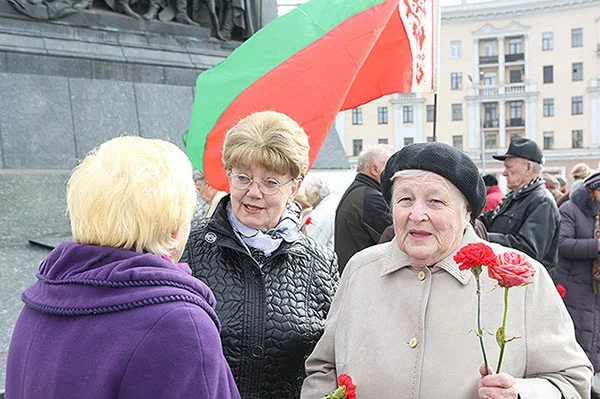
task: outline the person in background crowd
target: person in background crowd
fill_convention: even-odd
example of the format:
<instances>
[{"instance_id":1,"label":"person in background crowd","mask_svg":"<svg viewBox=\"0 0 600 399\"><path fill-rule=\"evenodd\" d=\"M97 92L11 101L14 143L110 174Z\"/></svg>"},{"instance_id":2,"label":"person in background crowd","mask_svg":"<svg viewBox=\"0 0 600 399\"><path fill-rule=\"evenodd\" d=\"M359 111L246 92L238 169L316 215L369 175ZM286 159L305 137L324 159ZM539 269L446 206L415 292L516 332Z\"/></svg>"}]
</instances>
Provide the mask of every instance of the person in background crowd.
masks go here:
<instances>
[{"instance_id":1,"label":"person in background crowd","mask_svg":"<svg viewBox=\"0 0 600 399\"><path fill-rule=\"evenodd\" d=\"M596 372L600 371L600 353L598 349L598 339L600 335L600 302L600 263L599 255L600 247L600 168L585 180L584 185L577 185L571 192L570 199L560 207L561 223L559 243L559 259L555 274L555 282L564 286L566 290L564 300L574 323L577 340L583 348L591 361Z\"/></svg>"},{"instance_id":2,"label":"person in background crowd","mask_svg":"<svg viewBox=\"0 0 600 399\"><path fill-rule=\"evenodd\" d=\"M10 398L180 398L239 398L239 393L224 357L219 336L220 322L214 310L215 299L208 286L191 276L187 265L177 264L187 239L196 203L191 164L184 153L171 143L138 137L119 137L106 142L90 153L74 170L68 183L67 202L74 242L62 243L40 265L38 280L26 290L22 297L25 303L14 330L8 356L6 380L6 396Z\"/></svg>"},{"instance_id":3,"label":"person in background crowd","mask_svg":"<svg viewBox=\"0 0 600 399\"><path fill-rule=\"evenodd\" d=\"M305 226L306 219L309 217L313 209L311 204L307 197L305 190L301 184L298 190L294 199L294 201L300 205L302 211L301 226L302 230Z\"/></svg>"},{"instance_id":4,"label":"person in background crowd","mask_svg":"<svg viewBox=\"0 0 600 399\"><path fill-rule=\"evenodd\" d=\"M504 170L503 174L506 178L509 192L503 199L496 209L487 212L480 216L488 232L488 240L512 248L522 251L540 262L551 272L557 263L558 255L558 243L560 218L555 200L545 187L545 183L541 177L543 158L542 152L536 143L530 139L518 138L511 141L506 154L492 157L504 162Z\"/></svg>"},{"instance_id":5,"label":"person in background crowd","mask_svg":"<svg viewBox=\"0 0 600 399\"><path fill-rule=\"evenodd\" d=\"M486 203L484 208L483 213L496 208L504 196L498 185L498 181L496 177L490 174L483 176L483 180L485 184L486 188Z\"/></svg>"},{"instance_id":6,"label":"person in background crowd","mask_svg":"<svg viewBox=\"0 0 600 399\"><path fill-rule=\"evenodd\" d=\"M571 175L573 179L573 183L572 183L570 191L567 193L557 201L557 206L560 207L564 203L570 198L570 192L572 191L580 185L583 185L584 180L591 174L592 170L587 164L583 163L578 163L573 167L571 171Z\"/></svg>"},{"instance_id":7,"label":"person in background crowd","mask_svg":"<svg viewBox=\"0 0 600 399\"><path fill-rule=\"evenodd\" d=\"M392 148L388 145L382 144L366 148L359 154L357 162L357 174L353 182L343 195L336 210L335 223L334 247L338 257L339 269L341 274L348 260L358 251L378 243L382 233L392 222L388 204L382 196L380 184L380 176L392 152Z\"/></svg>"},{"instance_id":8,"label":"person in background crowd","mask_svg":"<svg viewBox=\"0 0 600 399\"><path fill-rule=\"evenodd\" d=\"M321 245L328 246L332 249L334 248L335 211L340 198L335 195L331 194L329 187L320 177L309 174L304 180L302 184L308 200L312 206L312 210L309 217L305 222L304 229L305 233Z\"/></svg>"},{"instance_id":9,"label":"person in background crowd","mask_svg":"<svg viewBox=\"0 0 600 399\"><path fill-rule=\"evenodd\" d=\"M569 191L567 187L567 183L565 179L561 176L558 175L554 177L557 179L557 180L559 184L559 188L560 192L564 195L566 195Z\"/></svg>"},{"instance_id":10,"label":"person in background crowd","mask_svg":"<svg viewBox=\"0 0 600 399\"><path fill-rule=\"evenodd\" d=\"M410 144L391 157L381 177L384 196L391 203L396 236L393 241L368 248L358 253L348 262L327 320L325 332L306 362L307 376L302 389L301 399L320 399L337 387L337 376L343 373L352 377L358 398L560 398L589 398L591 370L589 361L575 339L572 324L567 311L548 273L535 259L526 258L537 269L532 284L516 289L510 293L511 308L506 317L512 335L517 331L524 337L511 342L505 356L501 373L485 372L480 348L474 333L468 334L474 325L477 306L476 283L470 270L460 270L452 256L466 244L483 242L474 232L470 222L480 213L485 203L485 186L473 161L461 151L442 142ZM485 292L484 320L499 322L503 316L504 290L497 289ZM488 359L498 359L499 350L494 335L483 333ZM492 287L496 282L485 272L480 275L483 287ZM496 254L500 254L510 249L497 244L490 244Z\"/></svg>"},{"instance_id":11,"label":"person in background crowd","mask_svg":"<svg viewBox=\"0 0 600 399\"><path fill-rule=\"evenodd\" d=\"M545 186L552 195L556 202L565 195L560 191L560 184L557 178L554 176L548 173L543 173L542 178L545 182Z\"/></svg>"},{"instance_id":12,"label":"person in background crowd","mask_svg":"<svg viewBox=\"0 0 600 399\"><path fill-rule=\"evenodd\" d=\"M200 218L208 217L212 216L217 205L220 201L227 194L226 192L217 190L208 184L203 174L195 170L193 174L193 179L198 193L202 199L207 205L207 207L203 214L199 215Z\"/></svg>"},{"instance_id":13,"label":"person in background crowd","mask_svg":"<svg viewBox=\"0 0 600 399\"><path fill-rule=\"evenodd\" d=\"M229 178L231 194L223 198L212 217L194 225L182 259L190 264L194 276L205 281L215 294L217 302L217 312L222 322L223 349L243 398L298 398L304 375L304 361L323 332L325 319L338 284L337 261L333 251L319 245L300 231L301 208L293 199L309 166L309 144L307 135L297 123L286 115L271 110L248 115L227 132L223 148L223 162Z\"/></svg>"}]
</instances>

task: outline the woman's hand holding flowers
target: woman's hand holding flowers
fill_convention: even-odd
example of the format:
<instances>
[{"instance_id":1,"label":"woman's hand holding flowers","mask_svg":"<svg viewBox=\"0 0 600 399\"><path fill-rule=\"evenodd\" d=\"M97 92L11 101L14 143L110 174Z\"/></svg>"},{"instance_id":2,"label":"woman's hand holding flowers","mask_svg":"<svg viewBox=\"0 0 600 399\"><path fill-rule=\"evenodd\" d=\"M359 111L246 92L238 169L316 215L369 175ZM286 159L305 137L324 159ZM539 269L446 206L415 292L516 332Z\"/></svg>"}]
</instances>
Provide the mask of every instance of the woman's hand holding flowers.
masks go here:
<instances>
[{"instance_id":1,"label":"woman's hand holding flowers","mask_svg":"<svg viewBox=\"0 0 600 399\"><path fill-rule=\"evenodd\" d=\"M493 370L489 368L486 374L486 369L485 364L482 364L479 371L482 377L479 381L478 388L479 398L484 399L514 399L518 398L518 391L515 378L507 373L494 374Z\"/></svg>"}]
</instances>

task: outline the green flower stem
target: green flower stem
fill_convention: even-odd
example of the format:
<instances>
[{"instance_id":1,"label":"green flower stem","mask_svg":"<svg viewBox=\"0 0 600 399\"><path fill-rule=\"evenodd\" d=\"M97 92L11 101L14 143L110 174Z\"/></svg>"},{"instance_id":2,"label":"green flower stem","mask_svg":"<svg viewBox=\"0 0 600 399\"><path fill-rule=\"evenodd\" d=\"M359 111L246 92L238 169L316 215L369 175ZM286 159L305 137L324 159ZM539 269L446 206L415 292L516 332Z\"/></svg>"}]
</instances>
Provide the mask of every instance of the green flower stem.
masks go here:
<instances>
[{"instance_id":1,"label":"green flower stem","mask_svg":"<svg viewBox=\"0 0 600 399\"><path fill-rule=\"evenodd\" d=\"M481 293L480 280L478 275L476 275L477 293L477 330L478 328L477 334L479 339L482 352L485 366L486 373L487 375L489 369L487 357L484 345L483 337L483 333L481 325Z\"/></svg>"},{"instance_id":2,"label":"green flower stem","mask_svg":"<svg viewBox=\"0 0 600 399\"><path fill-rule=\"evenodd\" d=\"M505 335L506 333L506 326L508 306L508 299L509 287L505 287L504 298L504 308L502 324L502 329ZM496 369L496 373L500 373L502 363L506 344L506 338L504 338L500 345L500 351L497 368Z\"/></svg>"}]
</instances>

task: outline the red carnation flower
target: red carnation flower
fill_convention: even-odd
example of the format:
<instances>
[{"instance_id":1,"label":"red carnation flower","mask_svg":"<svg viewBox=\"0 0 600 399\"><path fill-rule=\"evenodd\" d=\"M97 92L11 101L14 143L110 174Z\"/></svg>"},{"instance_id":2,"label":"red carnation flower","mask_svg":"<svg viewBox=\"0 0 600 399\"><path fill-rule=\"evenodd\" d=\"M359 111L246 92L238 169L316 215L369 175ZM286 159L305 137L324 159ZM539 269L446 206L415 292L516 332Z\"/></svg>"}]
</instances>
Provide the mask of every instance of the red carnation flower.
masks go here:
<instances>
[{"instance_id":1,"label":"red carnation flower","mask_svg":"<svg viewBox=\"0 0 600 399\"><path fill-rule=\"evenodd\" d=\"M345 374L340 374L338 377L338 382L339 386L344 386L345 388L345 394L347 399L356 399L356 392L355 394L356 387L353 382L351 377L349 375Z\"/></svg>"},{"instance_id":2,"label":"red carnation flower","mask_svg":"<svg viewBox=\"0 0 600 399\"><path fill-rule=\"evenodd\" d=\"M498 264L488 268L488 273L490 278L497 280L498 284L503 287L510 287L526 285L531 283L531 278L535 273L535 269L531 264L526 256L520 253L508 251L498 255Z\"/></svg>"},{"instance_id":3,"label":"red carnation flower","mask_svg":"<svg viewBox=\"0 0 600 399\"><path fill-rule=\"evenodd\" d=\"M497 258L492 249L484 243L475 243L473 244L469 244L460 249L454 256L453 258L458 265L460 270L467 270L484 265L488 267L497 265Z\"/></svg>"}]
</instances>

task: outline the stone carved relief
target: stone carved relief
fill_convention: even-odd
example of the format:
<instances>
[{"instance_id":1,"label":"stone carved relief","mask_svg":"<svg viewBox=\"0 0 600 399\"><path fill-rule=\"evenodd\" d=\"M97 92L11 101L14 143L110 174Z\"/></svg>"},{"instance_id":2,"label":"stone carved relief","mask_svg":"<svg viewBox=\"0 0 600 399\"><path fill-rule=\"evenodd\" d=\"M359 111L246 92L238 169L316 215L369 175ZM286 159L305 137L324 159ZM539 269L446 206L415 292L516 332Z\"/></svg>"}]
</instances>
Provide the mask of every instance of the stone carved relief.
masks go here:
<instances>
[{"instance_id":1,"label":"stone carved relief","mask_svg":"<svg viewBox=\"0 0 600 399\"><path fill-rule=\"evenodd\" d=\"M107 6L114 11L138 19L153 20L157 19L163 22L174 22L197 26L199 21L206 20L210 21L213 34L218 40L245 40L254 34L260 27L261 18L259 0L104 0ZM86 9L92 9L92 0L8 0L11 5L19 12L32 18L40 20L56 20Z\"/></svg>"}]
</instances>

